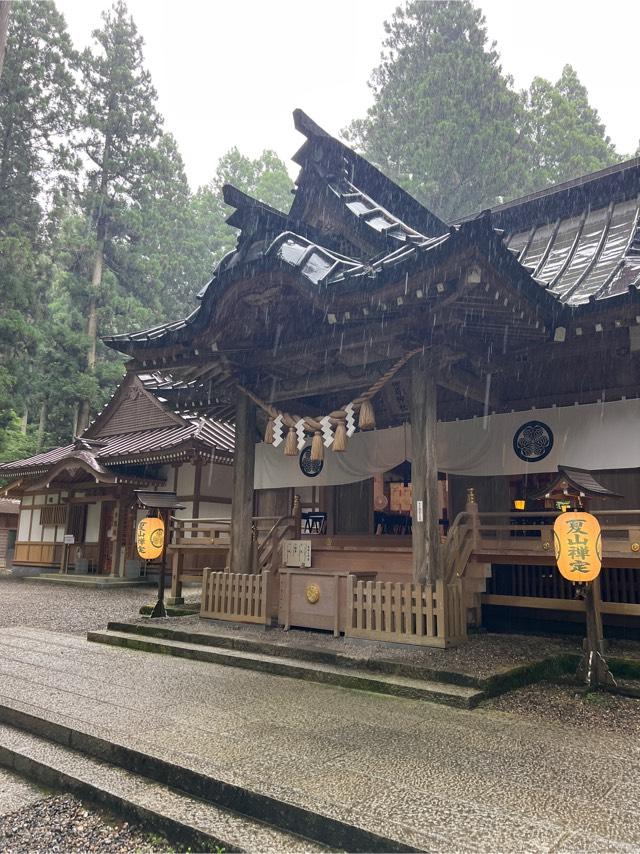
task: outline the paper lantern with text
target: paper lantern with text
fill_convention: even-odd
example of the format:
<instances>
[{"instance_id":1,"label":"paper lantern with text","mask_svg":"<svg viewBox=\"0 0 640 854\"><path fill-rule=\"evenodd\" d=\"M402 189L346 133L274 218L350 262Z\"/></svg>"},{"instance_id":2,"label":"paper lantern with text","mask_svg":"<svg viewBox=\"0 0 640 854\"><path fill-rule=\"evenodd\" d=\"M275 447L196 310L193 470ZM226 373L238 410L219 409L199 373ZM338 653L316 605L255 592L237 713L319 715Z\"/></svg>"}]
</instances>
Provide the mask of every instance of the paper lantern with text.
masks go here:
<instances>
[{"instance_id":1,"label":"paper lantern with text","mask_svg":"<svg viewBox=\"0 0 640 854\"><path fill-rule=\"evenodd\" d=\"M601 532L598 520L591 514L583 512L565 512L556 518L554 525L554 540L556 560L560 573L568 580L574 582L591 582L599 575L601 567Z\"/></svg>"},{"instance_id":2,"label":"paper lantern with text","mask_svg":"<svg viewBox=\"0 0 640 854\"><path fill-rule=\"evenodd\" d=\"M140 557L146 560L153 560L161 556L164 548L164 541L165 527L162 519L155 517L146 517L138 523L136 535L137 550Z\"/></svg>"}]
</instances>

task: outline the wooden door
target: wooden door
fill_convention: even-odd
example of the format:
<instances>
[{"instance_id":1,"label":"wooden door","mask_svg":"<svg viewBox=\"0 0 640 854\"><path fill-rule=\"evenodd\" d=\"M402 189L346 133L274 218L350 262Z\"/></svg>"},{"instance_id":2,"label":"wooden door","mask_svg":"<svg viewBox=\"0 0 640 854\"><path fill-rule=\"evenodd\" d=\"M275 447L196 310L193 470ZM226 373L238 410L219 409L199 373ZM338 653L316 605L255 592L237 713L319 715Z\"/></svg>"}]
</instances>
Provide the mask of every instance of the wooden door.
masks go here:
<instances>
[{"instance_id":1,"label":"wooden door","mask_svg":"<svg viewBox=\"0 0 640 854\"><path fill-rule=\"evenodd\" d=\"M115 502L111 501L103 501L101 506L100 535L97 573L104 575L108 575L112 572L114 547L113 529Z\"/></svg>"},{"instance_id":2,"label":"wooden door","mask_svg":"<svg viewBox=\"0 0 640 854\"><path fill-rule=\"evenodd\" d=\"M334 516L334 528L335 534L368 534L373 533L373 478L359 482L335 487Z\"/></svg>"}]
</instances>

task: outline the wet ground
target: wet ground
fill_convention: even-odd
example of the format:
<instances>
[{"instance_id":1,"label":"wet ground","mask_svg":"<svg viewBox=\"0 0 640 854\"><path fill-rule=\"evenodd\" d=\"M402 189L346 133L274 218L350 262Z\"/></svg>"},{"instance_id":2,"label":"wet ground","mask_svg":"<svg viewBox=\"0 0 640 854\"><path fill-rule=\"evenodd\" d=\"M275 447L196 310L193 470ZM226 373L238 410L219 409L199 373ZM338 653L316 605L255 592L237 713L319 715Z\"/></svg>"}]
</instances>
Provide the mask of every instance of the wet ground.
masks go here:
<instances>
[{"instance_id":1,"label":"wet ground","mask_svg":"<svg viewBox=\"0 0 640 854\"><path fill-rule=\"evenodd\" d=\"M0 574L0 628L15 626L29 626L60 632L84 634L88 631L104 628L109 620L127 620L137 615L141 606L154 600L154 591L147 588L137 588L110 590L94 590L27 581Z\"/></svg>"},{"instance_id":2,"label":"wet ground","mask_svg":"<svg viewBox=\"0 0 640 854\"><path fill-rule=\"evenodd\" d=\"M582 726L578 715L551 720L487 708L468 711L412 700L376 695L211 664L88 643L81 637L30 629L10 629L0 634L0 702L73 726L250 789L353 823L428 851L637 851L640 846L640 808L629 792L636 791L640 777L640 749L635 736Z\"/></svg>"}]
</instances>

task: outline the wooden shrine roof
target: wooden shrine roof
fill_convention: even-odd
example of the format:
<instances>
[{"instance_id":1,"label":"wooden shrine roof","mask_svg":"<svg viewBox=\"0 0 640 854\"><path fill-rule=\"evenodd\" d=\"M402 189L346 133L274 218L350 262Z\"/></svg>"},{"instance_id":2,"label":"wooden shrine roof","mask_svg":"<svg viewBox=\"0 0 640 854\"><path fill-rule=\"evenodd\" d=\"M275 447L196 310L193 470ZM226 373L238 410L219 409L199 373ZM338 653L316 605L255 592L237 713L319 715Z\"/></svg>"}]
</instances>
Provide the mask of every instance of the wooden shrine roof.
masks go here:
<instances>
[{"instance_id":1,"label":"wooden shrine roof","mask_svg":"<svg viewBox=\"0 0 640 854\"><path fill-rule=\"evenodd\" d=\"M183 451L194 450L223 464L231 464L234 447L234 428L231 424L215 421L205 417L174 413L159 394L158 406L176 419L171 423L149 428L148 412L142 413L141 420L136 420L139 414L131 410L128 422L120 422L123 428L120 432L101 432L97 428L104 420L105 414L113 410L122 411L131 399L127 391L141 386L153 396L159 385L158 378L150 375L139 377L128 375L105 408L83 434L73 442L23 459L0 464L0 477L11 478L43 474L62 461L77 458L94 466L97 473L103 474L108 471L103 467L167 462Z\"/></svg>"},{"instance_id":2,"label":"wooden shrine roof","mask_svg":"<svg viewBox=\"0 0 640 854\"><path fill-rule=\"evenodd\" d=\"M640 324L640 160L630 161L447 225L368 162L296 110L294 123L307 139L294 158L301 168L290 212L280 212L227 185L224 200L235 208L228 223L240 229L236 248L224 258L199 296L199 305L184 319L105 339L108 346L134 357L137 371L146 370L174 411L232 420L239 382L275 402L301 400L319 412L337 395L365 388L405 351L421 346L438 352L436 372L443 417L469 417L498 401L507 411L550 396L555 403L598 398L604 388L630 394L636 362L626 327ZM399 376L378 399L383 424L397 423L405 417L406 377ZM540 365L563 359L552 371L540 371Z\"/></svg>"},{"instance_id":3,"label":"wooden shrine roof","mask_svg":"<svg viewBox=\"0 0 640 854\"><path fill-rule=\"evenodd\" d=\"M572 489L579 494L586 497L599 498L621 498L621 495L610 490L597 481L592 472L587 470L564 466L558 466L558 473L547 487L531 496L532 499L542 499L559 490L565 488Z\"/></svg>"}]
</instances>

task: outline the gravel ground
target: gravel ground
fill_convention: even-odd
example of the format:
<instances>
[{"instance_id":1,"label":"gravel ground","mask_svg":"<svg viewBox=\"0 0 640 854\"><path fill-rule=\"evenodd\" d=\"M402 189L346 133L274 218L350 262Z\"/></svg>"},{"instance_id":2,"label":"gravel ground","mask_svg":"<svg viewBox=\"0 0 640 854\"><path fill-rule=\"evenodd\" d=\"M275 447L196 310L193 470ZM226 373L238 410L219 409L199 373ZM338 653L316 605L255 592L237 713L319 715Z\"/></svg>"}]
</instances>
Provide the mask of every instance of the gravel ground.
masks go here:
<instances>
[{"instance_id":1,"label":"gravel ground","mask_svg":"<svg viewBox=\"0 0 640 854\"><path fill-rule=\"evenodd\" d=\"M141 605L155 601L153 588L124 588L112 590L81 589L70 586L59 586L52 584L30 582L8 576L0 576L0 628L8 627L27 626L74 634L83 634L90 630L104 629L110 620L129 620L137 617Z\"/></svg>"},{"instance_id":2,"label":"gravel ground","mask_svg":"<svg viewBox=\"0 0 640 854\"><path fill-rule=\"evenodd\" d=\"M0 818L0 852L24 852L30 854L68 854L72 852L90 852L94 854L117 854L121 852L137 852L143 854L176 850L163 837L149 834L134 825L123 822L110 814L87 806L73 796L60 795L48 797Z\"/></svg>"},{"instance_id":3,"label":"gravel ground","mask_svg":"<svg viewBox=\"0 0 640 854\"><path fill-rule=\"evenodd\" d=\"M525 687L486 701L481 707L505 712L546 722L552 721L564 724L568 723L574 728L611 732L620 735L629 735L637 738L640 733L640 700L603 692L586 693L573 686L552 684L543 682Z\"/></svg>"},{"instance_id":4,"label":"gravel ground","mask_svg":"<svg viewBox=\"0 0 640 854\"><path fill-rule=\"evenodd\" d=\"M575 638L545 637L481 633L470 635L467 643L446 650L429 647L373 642L341 637L335 639L331 633L300 630L285 631L280 628L263 629L259 626L201 619L197 616L167 617L161 625L187 631L248 638L271 643L287 648L310 648L339 653L358 660L377 659L463 673L482 679L517 666L537 661L548 656L566 652L579 653L581 641ZM144 618L138 618L141 623L148 624Z\"/></svg>"}]
</instances>

